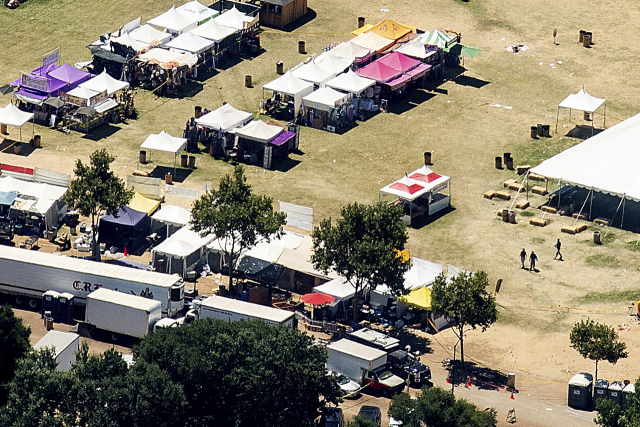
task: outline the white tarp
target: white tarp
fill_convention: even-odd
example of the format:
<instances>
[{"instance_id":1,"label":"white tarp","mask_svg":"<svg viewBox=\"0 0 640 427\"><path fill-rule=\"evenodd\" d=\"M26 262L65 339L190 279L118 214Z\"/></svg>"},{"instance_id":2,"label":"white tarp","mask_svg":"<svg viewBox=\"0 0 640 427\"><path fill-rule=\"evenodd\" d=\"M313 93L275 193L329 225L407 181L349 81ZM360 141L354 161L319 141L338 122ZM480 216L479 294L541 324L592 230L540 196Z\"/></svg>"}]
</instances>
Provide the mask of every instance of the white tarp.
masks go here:
<instances>
[{"instance_id":1,"label":"white tarp","mask_svg":"<svg viewBox=\"0 0 640 427\"><path fill-rule=\"evenodd\" d=\"M558 108L565 108L578 110L593 113L601 106L606 102L606 99L600 98L595 97L589 94L583 89L575 94L571 94L561 102L558 106Z\"/></svg>"},{"instance_id":2,"label":"white tarp","mask_svg":"<svg viewBox=\"0 0 640 427\"><path fill-rule=\"evenodd\" d=\"M263 241L258 243L244 254L244 256L248 256L271 263L276 263L285 249L295 250L303 243L304 236L300 234L288 231L284 231L282 237L279 239L274 239L269 242Z\"/></svg>"},{"instance_id":3,"label":"white tarp","mask_svg":"<svg viewBox=\"0 0 640 427\"><path fill-rule=\"evenodd\" d=\"M294 76L302 80L314 83L316 85L323 87L326 82L336 76L336 73L332 70L324 68L317 64L312 60L291 71Z\"/></svg>"},{"instance_id":4,"label":"white tarp","mask_svg":"<svg viewBox=\"0 0 640 427\"><path fill-rule=\"evenodd\" d=\"M313 292L322 293L330 295L334 297L338 301L347 300L351 298L355 295L355 288L342 277L338 277L334 279L321 285L317 286L313 288Z\"/></svg>"},{"instance_id":5,"label":"white tarp","mask_svg":"<svg viewBox=\"0 0 640 427\"><path fill-rule=\"evenodd\" d=\"M0 110L0 123L17 127L21 127L27 122L33 118L34 114L32 113L23 112L11 103Z\"/></svg>"},{"instance_id":6,"label":"white tarp","mask_svg":"<svg viewBox=\"0 0 640 427\"><path fill-rule=\"evenodd\" d=\"M232 28L230 27L224 26L212 19L201 25L191 31L194 34L204 38L218 42L224 39L237 33L237 29Z\"/></svg>"},{"instance_id":7,"label":"white tarp","mask_svg":"<svg viewBox=\"0 0 640 427\"><path fill-rule=\"evenodd\" d=\"M290 71L287 71L284 75L264 85L263 86L263 90L267 90L283 94L286 94L294 97L294 113L299 112L302 98L312 92L314 88L313 83L300 79L292 75Z\"/></svg>"},{"instance_id":8,"label":"white tarp","mask_svg":"<svg viewBox=\"0 0 640 427\"><path fill-rule=\"evenodd\" d=\"M302 101L304 106L309 108L313 108L325 111L329 111L329 109L343 104L347 100L348 94L343 93L331 88L325 87L319 89L304 97Z\"/></svg>"},{"instance_id":9,"label":"white tarp","mask_svg":"<svg viewBox=\"0 0 640 427\"><path fill-rule=\"evenodd\" d=\"M155 26L163 28L171 32L179 34L190 30L196 27L198 22L195 18L186 16L176 11L175 7L173 7L166 12L146 22Z\"/></svg>"},{"instance_id":10,"label":"white tarp","mask_svg":"<svg viewBox=\"0 0 640 427\"><path fill-rule=\"evenodd\" d=\"M339 75L326 83L326 86L349 93L358 94L362 93L366 89L375 85L377 81L360 76L353 71L349 70L348 72Z\"/></svg>"},{"instance_id":11,"label":"white tarp","mask_svg":"<svg viewBox=\"0 0 640 427\"><path fill-rule=\"evenodd\" d=\"M161 151L174 153L175 154L181 151L185 148L187 140L185 138L173 137L164 130L159 134L150 134L145 141L141 144L140 148L144 149Z\"/></svg>"},{"instance_id":12,"label":"white tarp","mask_svg":"<svg viewBox=\"0 0 640 427\"><path fill-rule=\"evenodd\" d=\"M621 196L625 194L628 198L640 201L640 169L637 162L640 157L640 114L638 114L546 160L539 165L531 169L531 172L567 183L601 192Z\"/></svg>"},{"instance_id":13,"label":"white tarp","mask_svg":"<svg viewBox=\"0 0 640 427\"><path fill-rule=\"evenodd\" d=\"M165 46L173 50L184 51L196 54L203 52L213 47L214 42L210 40L196 35L191 32L186 32L168 42Z\"/></svg>"},{"instance_id":14,"label":"white tarp","mask_svg":"<svg viewBox=\"0 0 640 427\"><path fill-rule=\"evenodd\" d=\"M225 104L217 109L206 114L195 120L197 124L213 129L220 129L224 132L240 127L253 120L253 114L236 109L229 104Z\"/></svg>"},{"instance_id":15,"label":"white tarp","mask_svg":"<svg viewBox=\"0 0 640 427\"><path fill-rule=\"evenodd\" d=\"M274 138L285 130L279 126L269 125L260 120L252 122L236 131L236 135L248 139L266 143Z\"/></svg>"},{"instance_id":16,"label":"white tarp","mask_svg":"<svg viewBox=\"0 0 640 427\"><path fill-rule=\"evenodd\" d=\"M219 12L208 7L195 0L192 0L177 7L176 11L186 17L199 23L208 19L216 16Z\"/></svg>"},{"instance_id":17,"label":"white tarp","mask_svg":"<svg viewBox=\"0 0 640 427\"><path fill-rule=\"evenodd\" d=\"M104 70L101 74L79 85L79 87L84 87L96 91L101 92L106 90L108 97L119 91L129 87L129 83L122 81L116 79L112 77Z\"/></svg>"},{"instance_id":18,"label":"white tarp","mask_svg":"<svg viewBox=\"0 0 640 427\"><path fill-rule=\"evenodd\" d=\"M144 43L151 44L154 42L158 42L161 44L168 42L171 39L172 35L168 33L158 30L147 24L140 27L129 33L134 39Z\"/></svg>"}]
</instances>

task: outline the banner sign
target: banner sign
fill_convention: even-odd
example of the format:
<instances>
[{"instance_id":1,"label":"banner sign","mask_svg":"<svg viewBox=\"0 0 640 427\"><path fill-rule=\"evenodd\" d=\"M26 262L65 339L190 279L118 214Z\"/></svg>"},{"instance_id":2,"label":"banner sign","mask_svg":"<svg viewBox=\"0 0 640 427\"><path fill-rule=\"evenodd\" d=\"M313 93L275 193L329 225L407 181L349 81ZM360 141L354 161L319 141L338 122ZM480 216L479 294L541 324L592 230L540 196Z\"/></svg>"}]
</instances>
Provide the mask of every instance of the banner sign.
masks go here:
<instances>
[{"instance_id":1,"label":"banner sign","mask_svg":"<svg viewBox=\"0 0 640 427\"><path fill-rule=\"evenodd\" d=\"M43 58L43 67L47 67L49 65L57 63L59 59L59 52L58 50Z\"/></svg>"},{"instance_id":2,"label":"banner sign","mask_svg":"<svg viewBox=\"0 0 640 427\"><path fill-rule=\"evenodd\" d=\"M46 78L32 75L22 74L22 86L23 86L44 92L48 92L48 81Z\"/></svg>"}]
</instances>

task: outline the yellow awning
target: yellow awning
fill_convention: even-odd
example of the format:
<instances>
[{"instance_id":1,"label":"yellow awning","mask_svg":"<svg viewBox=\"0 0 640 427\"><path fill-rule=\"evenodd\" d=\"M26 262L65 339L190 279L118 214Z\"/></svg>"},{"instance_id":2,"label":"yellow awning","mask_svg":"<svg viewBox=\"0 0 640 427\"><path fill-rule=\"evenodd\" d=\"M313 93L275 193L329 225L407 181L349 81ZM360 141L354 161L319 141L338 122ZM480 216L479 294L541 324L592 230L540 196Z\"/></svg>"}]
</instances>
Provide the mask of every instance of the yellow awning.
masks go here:
<instances>
[{"instance_id":1,"label":"yellow awning","mask_svg":"<svg viewBox=\"0 0 640 427\"><path fill-rule=\"evenodd\" d=\"M357 29L353 31L352 32L353 35L360 35L360 34L369 30L375 26L370 24L365 24L364 26Z\"/></svg>"},{"instance_id":2,"label":"yellow awning","mask_svg":"<svg viewBox=\"0 0 640 427\"><path fill-rule=\"evenodd\" d=\"M160 205L160 201L148 198L144 196L136 192L134 196L128 205L131 209L151 215Z\"/></svg>"},{"instance_id":3,"label":"yellow awning","mask_svg":"<svg viewBox=\"0 0 640 427\"><path fill-rule=\"evenodd\" d=\"M431 308L431 290L425 286L421 288L411 292L407 295L401 296L400 295L399 300L413 306L421 309L430 310Z\"/></svg>"},{"instance_id":4,"label":"yellow awning","mask_svg":"<svg viewBox=\"0 0 640 427\"><path fill-rule=\"evenodd\" d=\"M370 32L378 35L385 38L395 41L412 32L411 28L409 28L401 24L395 22L389 19L387 19L382 22L371 28Z\"/></svg>"}]
</instances>

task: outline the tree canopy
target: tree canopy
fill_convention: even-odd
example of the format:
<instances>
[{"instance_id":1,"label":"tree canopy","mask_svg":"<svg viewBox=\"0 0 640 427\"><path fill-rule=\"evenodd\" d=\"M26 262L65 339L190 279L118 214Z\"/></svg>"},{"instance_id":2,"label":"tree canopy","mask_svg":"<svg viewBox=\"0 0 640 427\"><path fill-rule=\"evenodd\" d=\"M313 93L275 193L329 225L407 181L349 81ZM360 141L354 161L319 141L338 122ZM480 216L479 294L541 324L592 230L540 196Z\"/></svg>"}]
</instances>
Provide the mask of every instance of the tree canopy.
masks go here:
<instances>
[{"instance_id":1,"label":"tree canopy","mask_svg":"<svg viewBox=\"0 0 640 427\"><path fill-rule=\"evenodd\" d=\"M403 427L421 427L425 426L452 427L495 427L497 423L497 413L496 409L481 410L475 405L463 399L456 399L453 394L439 387L425 387L413 398L404 393L394 396L390 405L389 412L390 416L402 422Z\"/></svg>"},{"instance_id":2,"label":"tree canopy","mask_svg":"<svg viewBox=\"0 0 640 427\"><path fill-rule=\"evenodd\" d=\"M130 201L133 196L133 190L127 190L124 181L117 176L110 168L115 158L103 148L92 153L90 157L90 165L85 165L79 158L76 162L74 172L75 178L71 182L65 197L65 201L72 209L76 209L84 216L90 217L92 221L94 257L98 258L96 225L98 217L103 210L110 214L115 214Z\"/></svg>"},{"instance_id":3,"label":"tree canopy","mask_svg":"<svg viewBox=\"0 0 640 427\"><path fill-rule=\"evenodd\" d=\"M217 238L221 240L221 246L229 262L229 282L231 290L233 285L233 273L237 266L240 255L260 241L280 237L283 226L286 222L286 214L281 212L274 212L272 199L266 196L254 195L244 173L244 169L239 165L235 167L233 175L226 174L220 181L218 190L212 189L193 203L191 223L194 229L204 235L211 233Z\"/></svg>"},{"instance_id":4,"label":"tree canopy","mask_svg":"<svg viewBox=\"0 0 640 427\"><path fill-rule=\"evenodd\" d=\"M460 341L461 362L464 363L464 329L468 326L475 328L480 327L484 331L497 320L497 311L494 297L487 292L488 280L487 275L483 270L474 274L466 272L462 272L456 276L448 283L444 275L438 276L432 288L432 312L436 317L444 316L453 322L453 329Z\"/></svg>"},{"instance_id":5,"label":"tree canopy","mask_svg":"<svg viewBox=\"0 0 640 427\"><path fill-rule=\"evenodd\" d=\"M598 363L602 360L606 360L610 363L615 364L619 359L628 357L626 349L626 343L618 341L618 335L614 328L603 324L594 322L592 319L586 319L575 324L570 333L570 337L571 347L578 351L583 357L595 361L595 380L597 380Z\"/></svg>"},{"instance_id":6,"label":"tree canopy","mask_svg":"<svg viewBox=\"0 0 640 427\"><path fill-rule=\"evenodd\" d=\"M7 396L7 391L1 386L12 379L19 359L31 349L29 339L31 332L29 327L24 326L22 319L16 317L9 305L0 306L0 365L2 368L0 371L0 406L4 403Z\"/></svg>"},{"instance_id":7,"label":"tree canopy","mask_svg":"<svg viewBox=\"0 0 640 427\"><path fill-rule=\"evenodd\" d=\"M342 208L340 216L333 225L331 218L322 220L319 226L315 228L312 234L313 244L313 252L311 260L315 268L326 273L331 270L336 272L355 288L355 294L353 308L353 318L357 321L358 299L365 290L374 288L378 285L385 284L395 296L406 293L404 286L404 274L410 266L399 254L405 247L408 237L405 224L401 221L402 208L382 204L368 205L353 203Z\"/></svg>"}]
</instances>

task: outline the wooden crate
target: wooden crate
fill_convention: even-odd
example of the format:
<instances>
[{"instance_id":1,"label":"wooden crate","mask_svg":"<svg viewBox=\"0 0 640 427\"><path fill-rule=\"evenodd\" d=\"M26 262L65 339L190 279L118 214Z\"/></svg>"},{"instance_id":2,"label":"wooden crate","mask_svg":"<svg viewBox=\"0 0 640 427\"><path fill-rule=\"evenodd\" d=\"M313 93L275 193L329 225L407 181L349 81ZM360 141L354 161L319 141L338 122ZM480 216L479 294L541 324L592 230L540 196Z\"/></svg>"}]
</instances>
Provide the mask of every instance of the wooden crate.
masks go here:
<instances>
[{"instance_id":1,"label":"wooden crate","mask_svg":"<svg viewBox=\"0 0 640 427\"><path fill-rule=\"evenodd\" d=\"M495 193L495 197L505 200L510 200L511 198L511 194L508 193L503 191L498 191Z\"/></svg>"},{"instance_id":2,"label":"wooden crate","mask_svg":"<svg viewBox=\"0 0 640 427\"><path fill-rule=\"evenodd\" d=\"M546 179L544 176L533 173L529 173L528 179L529 178L530 180L539 181L546 181Z\"/></svg>"},{"instance_id":3,"label":"wooden crate","mask_svg":"<svg viewBox=\"0 0 640 427\"><path fill-rule=\"evenodd\" d=\"M503 187L505 188L509 188L510 185L515 184L518 182L514 179L509 179L503 183Z\"/></svg>"},{"instance_id":4,"label":"wooden crate","mask_svg":"<svg viewBox=\"0 0 640 427\"><path fill-rule=\"evenodd\" d=\"M485 192L483 196L483 197L487 199L492 199L494 197L496 192L492 190Z\"/></svg>"},{"instance_id":5,"label":"wooden crate","mask_svg":"<svg viewBox=\"0 0 640 427\"><path fill-rule=\"evenodd\" d=\"M524 201L517 202L515 205L516 208L523 210L527 209L530 205L530 204L528 200L524 200Z\"/></svg>"},{"instance_id":6,"label":"wooden crate","mask_svg":"<svg viewBox=\"0 0 640 427\"><path fill-rule=\"evenodd\" d=\"M543 227L547 225L548 221L543 219L537 218L531 218L529 222L531 225Z\"/></svg>"},{"instance_id":7,"label":"wooden crate","mask_svg":"<svg viewBox=\"0 0 640 427\"><path fill-rule=\"evenodd\" d=\"M557 209L554 208L549 206L544 206L540 209L544 212L550 213L553 214L557 214Z\"/></svg>"},{"instance_id":8,"label":"wooden crate","mask_svg":"<svg viewBox=\"0 0 640 427\"><path fill-rule=\"evenodd\" d=\"M516 173L519 175L521 175L527 172L532 167L529 165L519 165L521 166L516 166Z\"/></svg>"},{"instance_id":9,"label":"wooden crate","mask_svg":"<svg viewBox=\"0 0 640 427\"><path fill-rule=\"evenodd\" d=\"M536 194L543 195L543 196L548 194L548 192L546 189L546 188L538 186L533 186L531 189L532 193Z\"/></svg>"}]
</instances>

